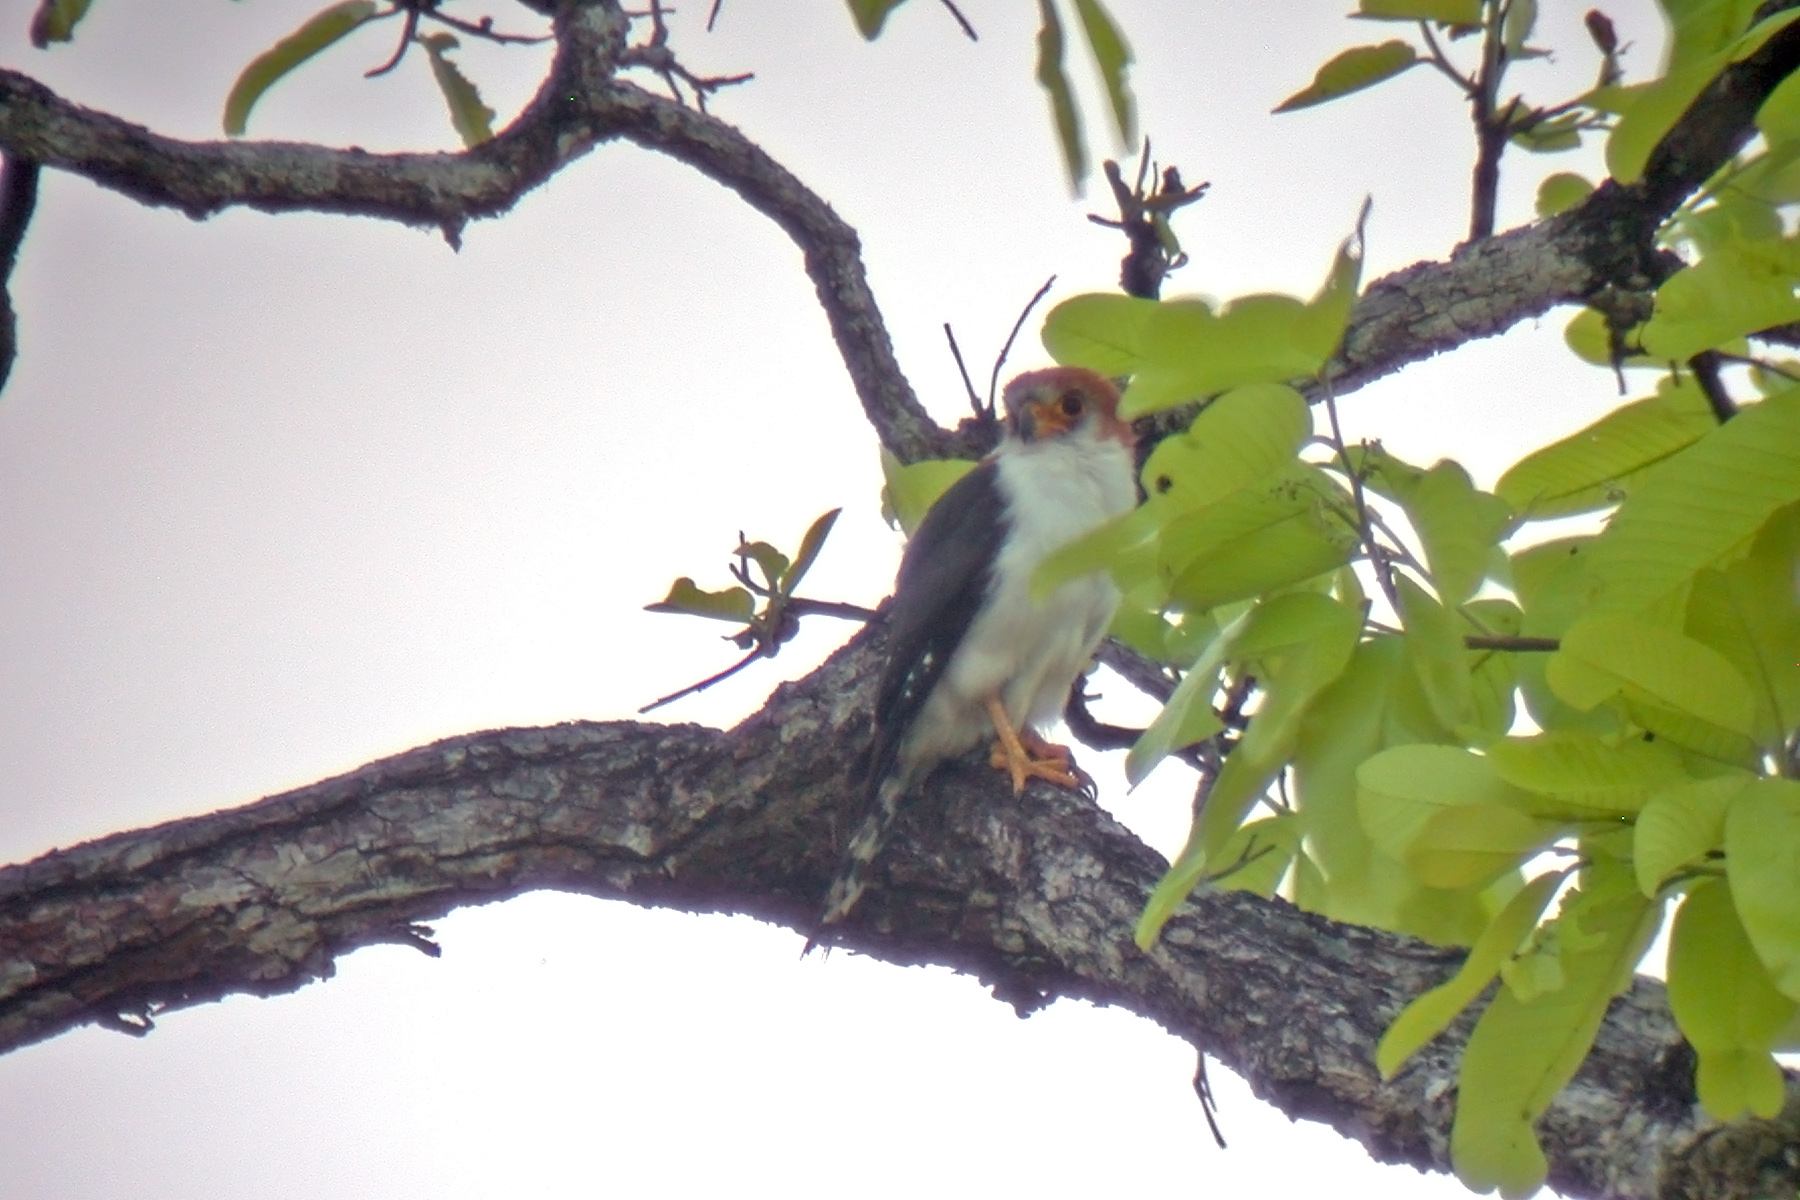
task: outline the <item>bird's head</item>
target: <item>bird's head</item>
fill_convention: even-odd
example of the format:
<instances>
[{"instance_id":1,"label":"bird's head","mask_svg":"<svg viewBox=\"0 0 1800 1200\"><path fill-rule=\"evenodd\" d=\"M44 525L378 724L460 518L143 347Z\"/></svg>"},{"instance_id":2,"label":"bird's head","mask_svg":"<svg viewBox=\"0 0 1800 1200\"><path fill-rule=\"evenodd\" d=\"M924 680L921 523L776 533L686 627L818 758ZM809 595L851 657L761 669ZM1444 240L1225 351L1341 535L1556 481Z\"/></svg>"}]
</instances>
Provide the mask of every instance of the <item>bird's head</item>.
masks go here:
<instances>
[{"instance_id":1,"label":"bird's head","mask_svg":"<svg viewBox=\"0 0 1800 1200\"><path fill-rule=\"evenodd\" d=\"M1130 425L1118 416L1119 394L1111 382L1092 370L1074 367L1055 367L1023 373L1006 385L1003 398L1010 433L1026 443L1076 435L1093 440L1112 439L1131 449L1136 440Z\"/></svg>"}]
</instances>

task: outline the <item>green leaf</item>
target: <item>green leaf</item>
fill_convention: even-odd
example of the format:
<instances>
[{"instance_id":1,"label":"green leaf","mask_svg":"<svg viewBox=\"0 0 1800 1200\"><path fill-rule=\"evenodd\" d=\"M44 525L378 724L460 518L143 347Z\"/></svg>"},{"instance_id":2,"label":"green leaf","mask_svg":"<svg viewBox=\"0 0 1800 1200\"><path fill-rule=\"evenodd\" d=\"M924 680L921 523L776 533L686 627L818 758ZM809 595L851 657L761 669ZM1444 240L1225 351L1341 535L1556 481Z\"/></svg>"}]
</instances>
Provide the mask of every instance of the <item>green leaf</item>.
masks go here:
<instances>
[{"instance_id":1,"label":"green leaf","mask_svg":"<svg viewBox=\"0 0 1800 1200\"><path fill-rule=\"evenodd\" d=\"M1747 555L1723 569L1699 571L1690 590L1685 633L1723 654L1748 682L1755 703L1754 738L1770 754L1800 725L1800 607L1796 593L1795 564L1800 562L1800 505L1789 505L1763 527Z\"/></svg>"},{"instance_id":2,"label":"green leaf","mask_svg":"<svg viewBox=\"0 0 1800 1200\"><path fill-rule=\"evenodd\" d=\"M1776 990L1756 955L1734 909L1730 891L1722 881L1708 879L1697 886L1682 903L1673 923L1667 969L1668 998L1675 1020L1698 1054L1697 1089L1701 1103L1716 1121L1731 1121L1744 1113L1773 1120L1785 1100L1782 1071L1772 1056L1776 1041L1800 1005Z\"/></svg>"},{"instance_id":3,"label":"green leaf","mask_svg":"<svg viewBox=\"0 0 1800 1200\"><path fill-rule=\"evenodd\" d=\"M465 147L471 148L493 137L492 122L497 114L482 101L477 89L448 57L448 51L457 47L457 38L440 32L422 36L417 39L427 50L434 77L445 99L453 125Z\"/></svg>"},{"instance_id":4,"label":"green leaf","mask_svg":"<svg viewBox=\"0 0 1800 1200\"><path fill-rule=\"evenodd\" d=\"M1273 896L1300 847L1298 823L1290 811L1243 825L1222 848L1218 857L1225 866L1217 881L1219 890L1243 891L1269 898Z\"/></svg>"},{"instance_id":5,"label":"green leaf","mask_svg":"<svg viewBox=\"0 0 1800 1200\"><path fill-rule=\"evenodd\" d=\"M1475 488L1463 467L1446 459L1429 468L1406 492L1401 501L1421 541L1434 586L1446 605L1452 608L1469 600L1479 585L1495 547L1512 525L1512 507L1506 502Z\"/></svg>"},{"instance_id":6,"label":"green leaf","mask_svg":"<svg viewBox=\"0 0 1800 1200\"><path fill-rule=\"evenodd\" d=\"M1128 78L1133 56L1118 26L1099 0L1074 0L1074 6L1095 59L1114 119L1115 128L1122 144L1131 145L1138 138L1134 100Z\"/></svg>"},{"instance_id":7,"label":"green leaf","mask_svg":"<svg viewBox=\"0 0 1800 1200\"><path fill-rule=\"evenodd\" d=\"M1078 296L1057 305L1047 317L1042 336L1046 348L1061 364L1085 366L1105 374L1132 376L1121 405L1122 416L1134 417L1183 404L1248 384L1279 383L1316 376L1338 347L1360 279L1361 253L1360 232L1341 243L1322 287L1309 303L1287 295L1264 294L1241 297L1217 311L1203 301L1188 299L1160 302L1115 296Z\"/></svg>"},{"instance_id":8,"label":"green leaf","mask_svg":"<svg viewBox=\"0 0 1800 1200\"><path fill-rule=\"evenodd\" d=\"M1438 724L1446 730L1456 730L1471 718L1473 701L1470 676L1457 622L1433 597L1404 574L1395 573L1408 661Z\"/></svg>"},{"instance_id":9,"label":"green leaf","mask_svg":"<svg viewBox=\"0 0 1800 1200\"><path fill-rule=\"evenodd\" d=\"M1538 0L1512 0L1506 7L1502 35L1502 44L1509 56L1515 59L1532 56L1526 44L1535 28L1538 16Z\"/></svg>"},{"instance_id":10,"label":"green leaf","mask_svg":"<svg viewBox=\"0 0 1800 1200\"><path fill-rule=\"evenodd\" d=\"M30 30L31 43L38 49L47 49L50 43L71 41L75 27L87 13L92 0L41 0L32 20Z\"/></svg>"},{"instance_id":11,"label":"green leaf","mask_svg":"<svg viewBox=\"0 0 1800 1200\"><path fill-rule=\"evenodd\" d=\"M1717 421L1698 386L1686 375L1677 383L1664 382L1654 396L1627 404L1572 435L1527 455L1501 477L1495 493L1529 519L1539 519L1576 514L1618 502L1653 467L1687 448L1717 426Z\"/></svg>"},{"instance_id":12,"label":"green leaf","mask_svg":"<svg viewBox=\"0 0 1800 1200\"><path fill-rule=\"evenodd\" d=\"M1173 603L1196 612L1310 579L1346 563L1357 545L1354 531L1340 514L1348 502L1329 479L1312 466L1297 465L1283 472L1273 483L1239 490L1215 503L1170 519L1163 530L1158 551Z\"/></svg>"},{"instance_id":13,"label":"green leaf","mask_svg":"<svg viewBox=\"0 0 1800 1200\"><path fill-rule=\"evenodd\" d=\"M884 516L901 527L910 537L929 509L948 488L976 465L973 460L955 459L934 459L905 464L884 449L881 458L884 486L882 500Z\"/></svg>"},{"instance_id":14,"label":"green leaf","mask_svg":"<svg viewBox=\"0 0 1800 1200\"><path fill-rule=\"evenodd\" d=\"M1800 1000L1800 782L1782 779L1760 779L1746 786L1730 805L1725 824L1726 869L1736 910L1751 943L1775 985L1787 997Z\"/></svg>"},{"instance_id":15,"label":"green leaf","mask_svg":"<svg viewBox=\"0 0 1800 1200\"><path fill-rule=\"evenodd\" d=\"M1657 289L1654 312L1639 333L1645 351L1661 359L1684 360L1706 349L1724 346L1749 334L1800 319L1800 295L1796 294L1796 279L1800 277L1800 237L1760 239L1734 238L1713 246L1701 260L1674 273Z\"/></svg>"},{"instance_id":16,"label":"green leaf","mask_svg":"<svg viewBox=\"0 0 1800 1200\"><path fill-rule=\"evenodd\" d=\"M790 561L784 553L766 541L740 542L735 553L756 562L764 577L766 584L771 588L777 587L788 572Z\"/></svg>"},{"instance_id":17,"label":"green leaf","mask_svg":"<svg viewBox=\"0 0 1800 1200\"><path fill-rule=\"evenodd\" d=\"M1165 305L1155 300L1107 293L1077 295L1055 305L1047 316L1040 336L1047 352L1060 364L1085 366L1109 377L1129 375L1143 367L1150 325L1162 315ZM1190 299L1172 303L1211 311L1203 301Z\"/></svg>"},{"instance_id":18,"label":"green leaf","mask_svg":"<svg viewBox=\"0 0 1800 1200\"><path fill-rule=\"evenodd\" d=\"M1150 454L1141 473L1146 492L1172 508L1195 509L1217 501L1242 488L1269 481L1293 464L1301 447L1311 436L1313 428L1309 406L1299 392L1283 384L1258 384L1231 389L1204 407L1187 430L1162 440Z\"/></svg>"},{"instance_id":19,"label":"green leaf","mask_svg":"<svg viewBox=\"0 0 1800 1200\"><path fill-rule=\"evenodd\" d=\"M1481 0L1359 0L1357 11L1352 15L1366 19L1408 21L1430 21L1445 25L1464 26L1479 25L1481 21Z\"/></svg>"},{"instance_id":20,"label":"green leaf","mask_svg":"<svg viewBox=\"0 0 1800 1200\"><path fill-rule=\"evenodd\" d=\"M1480 887L1492 881L1555 837L1557 825L1534 819L1525 812L1525 795L1500 779L1486 760L1456 747L1422 744L1394 747L1374 755L1357 769L1358 811L1374 844L1409 867L1426 886L1449 888Z\"/></svg>"},{"instance_id":21,"label":"green leaf","mask_svg":"<svg viewBox=\"0 0 1800 1200\"><path fill-rule=\"evenodd\" d=\"M1800 142L1800 75L1790 75L1775 86L1759 108L1755 118L1757 127L1771 144Z\"/></svg>"},{"instance_id":22,"label":"green leaf","mask_svg":"<svg viewBox=\"0 0 1800 1200\"><path fill-rule=\"evenodd\" d=\"M1132 746L1126 758L1126 776L1130 787L1135 787L1171 752L1213 736L1223 728L1212 707L1212 699L1219 685L1220 673L1234 642L1253 615L1248 611L1218 630L1208 641L1196 659L1186 669L1181 680L1151 724Z\"/></svg>"},{"instance_id":23,"label":"green leaf","mask_svg":"<svg viewBox=\"0 0 1800 1200\"><path fill-rule=\"evenodd\" d=\"M1513 129L1509 137L1513 143L1528 152L1541 154L1558 153L1579 148L1582 136L1582 122L1587 114L1575 111L1551 119L1532 122Z\"/></svg>"},{"instance_id":24,"label":"green leaf","mask_svg":"<svg viewBox=\"0 0 1800 1200\"><path fill-rule=\"evenodd\" d=\"M1680 756L1670 748L1636 739L1613 745L1592 734L1581 732L1551 732L1529 737L1509 738L1490 744L1484 751L1500 778L1549 802L1533 802L1531 809L1536 815L1568 820L1590 820L1633 816L1641 810L1652 794L1688 778Z\"/></svg>"},{"instance_id":25,"label":"green leaf","mask_svg":"<svg viewBox=\"0 0 1800 1200\"><path fill-rule=\"evenodd\" d=\"M1037 40L1038 52L1036 78L1049 100L1056 130L1072 190L1078 191L1087 173L1088 167L1080 117L1069 78L1064 67L1065 38L1060 19L1051 0L1039 0L1041 24Z\"/></svg>"},{"instance_id":26,"label":"green leaf","mask_svg":"<svg viewBox=\"0 0 1800 1200\"><path fill-rule=\"evenodd\" d=\"M1134 934L1141 948L1153 945L1163 925L1205 875L1220 865L1219 857L1251 805L1265 791L1291 755L1300 724L1314 698L1342 673L1350 658L1362 625L1362 614L1316 593L1294 593L1274 598L1256 609L1233 640L1234 651L1256 659L1263 696L1261 705L1212 786L1185 847L1154 890Z\"/></svg>"},{"instance_id":27,"label":"green leaf","mask_svg":"<svg viewBox=\"0 0 1800 1200\"><path fill-rule=\"evenodd\" d=\"M1585 1058L1612 996L1625 987L1659 923L1660 908L1650 904L1624 881L1591 867L1554 924L1569 928L1560 959L1564 985L1525 1000L1503 987L1477 1023L1465 1049L1459 1077L1457 1110L1451 1134L1451 1158L1458 1176L1471 1191L1498 1189L1507 1198L1528 1196L1544 1183L1548 1165L1531 1127Z\"/></svg>"},{"instance_id":28,"label":"green leaf","mask_svg":"<svg viewBox=\"0 0 1800 1200\"><path fill-rule=\"evenodd\" d=\"M1799 16L1800 10L1790 10L1772 16L1718 50L1702 54L1691 48L1712 39L1683 39L1678 35L1670 69L1660 80L1623 90L1631 99L1613 129L1606 148L1606 159L1611 176L1623 185L1639 181L1657 145L1713 79L1732 62L1753 55L1766 40Z\"/></svg>"},{"instance_id":29,"label":"green leaf","mask_svg":"<svg viewBox=\"0 0 1800 1200\"><path fill-rule=\"evenodd\" d=\"M754 613L756 603L750 592L741 586L712 592L699 588L690 576L676 579L664 600L646 606L646 611L696 616L748 625Z\"/></svg>"},{"instance_id":30,"label":"green leaf","mask_svg":"<svg viewBox=\"0 0 1800 1200\"><path fill-rule=\"evenodd\" d=\"M1735 797L1752 781L1749 775L1729 775L1711 779L1687 782L1666 789L1651 798L1634 821L1632 860L1640 890L1646 897L1655 898L1674 874L1698 865L1705 857L1723 848L1725 817Z\"/></svg>"},{"instance_id":31,"label":"green leaf","mask_svg":"<svg viewBox=\"0 0 1800 1200\"><path fill-rule=\"evenodd\" d=\"M1612 370L1615 366L1614 353L1616 348L1620 356L1617 366L1624 368L1650 368L1662 372L1666 371L1666 362L1653 359L1641 353L1631 353L1629 349L1635 345L1635 331L1639 326L1621 332L1619 344L1615 349L1613 334L1608 325L1607 316L1594 308L1582 308L1569 322L1565 329L1564 340L1572 352L1583 361Z\"/></svg>"},{"instance_id":32,"label":"green leaf","mask_svg":"<svg viewBox=\"0 0 1800 1200\"><path fill-rule=\"evenodd\" d=\"M1272 112L1290 112L1320 104L1370 87L1407 70L1422 61L1409 43L1401 40L1390 40L1379 44L1354 47L1335 56L1319 68L1312 83L1280 103Z\"/></svg>"},{"instance_id":33,"label":"green leaf","mask_svg":"<svg viewBox=\"0 0 1800 1200\"><path fill-rule=\"evenodd\" d=\"M1587 198L1594 190L1593 183L1581 175L1570 172L1557 172L1545 178L1539 185L1536 201L1536 211L1540 217L1549 217L1572 209Z\"/></svg>"},{"instance_id":34,"label":"green leaf","mask_svg":"<svg viewBox=\"0 0 1800 1200\"><path fill-rule=\"evenodd\" d=\"M803 536L799 550L781 582L781 591L787 595L792 595L799 582L811 567L841 512L841 508L834 508L816 518Z\"/></svg>"},{"instance_id":35,"label":"green leaf","mask_svg":"<svg viewBox=\"0 0 1800 1200\"><path fill-rule=\"evenodd\" d=\"M377 14L377 5L371 0L344 0L318 12L293 32L247 65L234 84L225 104L223 123L224 131L231 136L242 136L251 110L267 89L292 70L352 32Z\"/></svg>"},{"instance_id":36,"label":"green leaf","mask_svg":"<svg viewBox=\"0 0 1800 1200\"><path fill-rule=\"evenodd\" d=\"M1720 652L1680 633L1627 616L1594 616L1576 622L1562 638L1559 651L1552 655L1545 669L1550 686L1563 701L1584 711L1624 691L1627 697L1686 714L1740 735L1750 735L1754 711L1747 682Z\"/></svg>"},{"instance_id":37,"label":"green leaf","mask_svg":"<svg viewBox=\"0 0 1800 1200\"><path fill-rule=\"evenodd\" d=\"M1593 599L1594 611L1638 611L1678 590L1700 569L1714 565L1739 548L1779 509L1800 500L1800 389L1791 389L1746 408L1652 472L1627 498L1588 556L1588 573L1599 592Z\"/></svg>"},{"instance_id":38,"label":"green leaf","mask_svg":"<svg viewBox=\"0 0 1800 1200\"><path fill-rule=\"evenodd\" d=\"M1377 1049L1377 1066L1384 1080L1391 1080L1405 1061L1449 1026L1456 1016L1479 996L1496 977L1502 964L1517 951L1543 914L1565 878L1557 873L1541 876L1527 883L1484 929L1454 977L1412 1000L1385 1032Z\"/></svg>"},{"instance_id":39,"label":"green leaf","mask_svg":"<svg viewBox=\"0 0 1800 1200\"><path fill-rule=\"evenodd\" d=\"M906 0L847 0L849 9L860 33L867 40L872 41L878 37L889 15Z\"/></svg>"}]
</instances>

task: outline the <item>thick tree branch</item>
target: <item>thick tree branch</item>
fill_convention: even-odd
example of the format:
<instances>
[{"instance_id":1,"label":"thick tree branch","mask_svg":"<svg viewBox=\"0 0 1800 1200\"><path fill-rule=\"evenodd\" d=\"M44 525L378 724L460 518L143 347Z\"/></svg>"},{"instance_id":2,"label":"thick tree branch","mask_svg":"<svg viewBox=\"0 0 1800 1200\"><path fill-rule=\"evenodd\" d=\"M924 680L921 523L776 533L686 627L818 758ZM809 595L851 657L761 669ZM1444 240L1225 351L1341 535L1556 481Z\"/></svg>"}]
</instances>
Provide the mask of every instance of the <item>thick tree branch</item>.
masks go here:
<instances>
[{"instance_id":1,"label":"thick tree branch","mask_svg":"<svg viewBox=\"0 0 1800 1200\"><path fill-rule=\"evenodd\" d=\"M613 0L590 0L573 6L557 24L558 52L543 88L515 122L487 143L465 152L377 154L282 143L189 142L167 137L63 99L25 75L0 69L0 148L83 176L148 204L174 206L198 219L234 205L274 212L305 210L358 214L443 229L454 241L468 220L500 214L552 174L603 141L619 137L668 153L729 187L784 228L799 246L865 411L885 446L904 459L978 451L982 432L971 422L952 435L931 422L904 381L861 263L856 234L825 202L731 125L617 78L629 21ZM1332 384L1338 396L1405 365L1586 297L1605 285L1642 286L1653 277L1651 235L1657 224L1750 138L1756 106L1800 63L1800 26L1791 26L1711 84L1658 147L1641 182L1628 187L1608 182L1566 214L1466 246L1448 261L1420 264L1372 283L1356 307ZM1786 10L1800 0L1765 4L1764 13Z\"/></svg>"},{"instance_id":2,"label":"thick tree branch","mask_svg":"<svg viewBox=\"0 0 1800 1200\"><path fill-rule=\"evenodd\" d=\"M448 740L243 808L108 838L0 872L0 1047L17 1047L90 1021L141 1031L160 1013L232 993L277 994L331 974L335 957L371 942L420 943L419 925L456 907L550 886L645 905L746 913L804 929L835 866L854 801L854 749L864 741L878 634L864 633L804 682L780 688L764 710L731 732L621 722L493 732ZM1224 1061L1287 1113L1328 1123L1381 1159L1445 1170L1458 1037L1426 1051L1389 1085L1372 1068L1374 1043L1401 1003L1447 976L1456 955L1390 935L1328 923L1280 903L1227 894L1189 905L1150 955L1135 949L1130 930L1165 863L1094 805L1038 786L1019 802L980 767L947 769L914 807L843 939L854 950L898 963L939 962L976 975L1023 1010L1066 996L1121 1006L1154 1020ZM1659 985L1640 981L1611 1011L1594 1055L1542 1124L1555 1186L1576 1196L1747 1196L1800 1181L1800 1164L1743 1147L1800 1143L1800 1080L1782 1121L1706 1129L1694 1103L1691 1056L1670 1023Z\"/></svg>"},{"instance_id":3,"label":"thick tree branch","mask_svg":"<svg viewBox=\"0 0 1800 1200\"><path fill-rule=\"evenodd\" d=\"M621 138L670 154L733 190L783 228L798 245L866 414L886 446L904 460L966 452L969 447L931 422L904 379L863 268L857 235L827 204L733 125L616 77L627 54L628 20L615 0L590 0L570 5L556 23L557 52L545 82L520 116L493 139L463 153L376 153L276 142L194 142L166 137L118 118L73 104L22 73L0 69L0 148L88 178L148 205L175 207L197 220L236 205L268 212L315 211L361 215L441 229L454 246L468 220L502 214L534 187L602 142Z\"/></svg>"}]
</instances>

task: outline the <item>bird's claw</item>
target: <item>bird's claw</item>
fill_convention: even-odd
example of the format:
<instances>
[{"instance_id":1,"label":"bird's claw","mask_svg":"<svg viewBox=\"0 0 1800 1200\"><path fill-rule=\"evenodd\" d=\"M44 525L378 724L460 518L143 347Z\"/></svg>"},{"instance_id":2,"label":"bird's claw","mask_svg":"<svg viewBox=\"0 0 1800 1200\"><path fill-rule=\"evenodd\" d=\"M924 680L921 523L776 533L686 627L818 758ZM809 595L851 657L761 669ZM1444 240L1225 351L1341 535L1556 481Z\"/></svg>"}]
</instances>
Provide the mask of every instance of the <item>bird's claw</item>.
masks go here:
<instances>
[{"instance_id":1,"label":"bird's claw","mask_svg":"<svg viewBox=\"0 0 1800 1200\"><path fill-rule=\"evenodd\" d=\"M990 765L1008 772L1015 795L1021 794L1028 779L1041 779L1067 789L1092 793L1093 781L1074 764L1068 747L1046 742L1026 731L1014 742L997 740L990 755Z\"/></svg>"}]
</instances>

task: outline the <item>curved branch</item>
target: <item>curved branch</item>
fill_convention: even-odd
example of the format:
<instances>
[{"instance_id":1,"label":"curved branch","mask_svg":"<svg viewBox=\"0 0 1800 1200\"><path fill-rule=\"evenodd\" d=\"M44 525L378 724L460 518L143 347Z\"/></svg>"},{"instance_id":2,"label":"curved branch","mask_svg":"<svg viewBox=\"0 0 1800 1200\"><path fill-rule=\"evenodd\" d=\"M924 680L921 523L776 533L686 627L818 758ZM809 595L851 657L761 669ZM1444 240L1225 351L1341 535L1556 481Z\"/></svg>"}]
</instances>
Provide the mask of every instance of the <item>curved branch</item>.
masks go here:
<instances>
[{"instance_id":1,"label":"curved branch","mask_svg":"<svg viewBox=\"0 0 1800 1200\"><path fill-rule=\"evenodd\" d=\"M11 278L24 237L36 207L40 165L30 158L8 152L0 169L0 389L4 388L17 355L17 317L11 294Z\"/></svg>"},{"instance_id":2,"label":"curved branch","mask_svg":"<svg viewBox=\"0 0 1800 1200\"><path fill-rule=\"evenodd\" d=\"M618 79L630 22L614 0L588 0L571 6L556 23L558 50L545 84L517 120L490 141L465 152L375 154L291 143L185 142L71 103L22 73L0 69L0 148L78 174L151 205L174 206L198 219L234 205L274 212L304 210L356 214L442 228L454 244L468 220L499 214L557 171L607 139L622 138L671 155L730 188L782 227L799 246L862 405L884 446L903 459L980 452L983 434L973 423L947 434L925 414L901 372L861 262L857 235L822 199L730 124ZM1640 287L1657 276L1650 236L1661 221L1750 138L1756 107L1800 62L1800 26L1791 26L1716 79L1663 140L1638 185L1605 184L1569 213L1466 246L1448 261L1420 264L1373 282L1356 306L1332 384L1338 396L1411 363L1586 297L1609 283ZM1764 14L1794 7L1800 0L1766 3Z\"/></svg>"},{"instance_id":3,"label":"curved branch","mask_svg":"<svg viewBox=\"0 0 1800 1200\"><path fill-rule=\"evenodd\" d=\"M837 828L855 814L854 749L863 742L880 647L869 630L733 732L623 722L490 732L444 741L248 807L123 834L0 871L0 1049L21 1046L89 1021L141 1032L161 1013L235 992L280 993L331 974L335 957L370 942L420 943L418 924L457 907L551 887L660 907L746 913L803 930L839 859ZM1458 1035L1425 1051L1390 1085L1372 1069L1374 1043L1402 1000L1445 978L1457 956L1391 935L1333 924L1282 904L1229 893L1190 904L1149 955L1135 949L1131 929L1165 862L1090 802L1043 787L1017 803L981 768L944 771L930 794L903 819L897 842L843 938L849 948L894 962L938 962L984 978L999 998L1029 1010L1066 995L1121 1006L1154 1020L1219 1058L1291 1115L1328 1122L1380 1159L1445 1170ZM1751 1195L1749 1181L1713 1175L1664 1191L1704 1159L1800 1176L1800 1165L1721 1153L1721 1142L1800 1137L1800 1082L1790 1077L1784 1121L1705 1129L1694 1103L1691 1055L1670 1023L1659 985L1641 981L1612 1009L1593 1056L1541 1125L1557 1187L1576 1196Z\"/></svg>"},{"instance_id":4,"label":"curved branch","mask_svg":"<svg viewBox=\"0 0 1800 1200\"><path fill-rule=\"evenodd\" d=\"M857 235L828 204L736 128L719 119L615 77L627 56L628 19L615 0L589 0L568 6L556 23L557 52L543 85L519 117L491 140L461 153L384 153L277 142L195 142L169 138L113 116L74 104L22 73L0 69L0 148L79 175L149 205L174 207L198 220L235 205L269 212L314 211L359 215L442 229L454 247L468 220L501 214L533 188L604 141L620 138L672 155L731 189L779 225L798 245L865 413L885 445L904 461L968 452L973 443L942 431L924 412L901 371L864 269Z\"/></svg>"}]
</instances>

